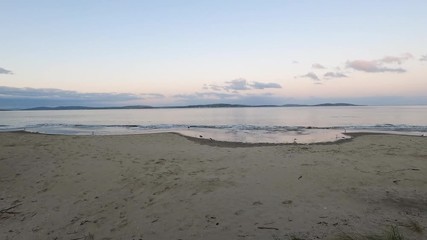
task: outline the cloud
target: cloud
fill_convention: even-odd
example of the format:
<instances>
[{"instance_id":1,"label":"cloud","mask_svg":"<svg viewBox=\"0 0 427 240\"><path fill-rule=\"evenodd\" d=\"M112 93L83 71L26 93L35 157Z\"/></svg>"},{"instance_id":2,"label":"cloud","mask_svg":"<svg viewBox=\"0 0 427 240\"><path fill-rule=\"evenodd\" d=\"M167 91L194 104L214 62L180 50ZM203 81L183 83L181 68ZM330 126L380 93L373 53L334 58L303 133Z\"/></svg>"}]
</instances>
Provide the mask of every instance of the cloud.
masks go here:
<instances>
[{"instance_id":1,"label":"cloud","mask_svg":"<svg viewBox=\"0 0 427 240\"><path fill-rule=\"evenodd\" d=\"M413 55L409 53L405 53L400 56L396 57L397 56L387 56L379 60L376 61L378 62L388 64L392 63L396 63L400 65L401 64L405 61L413 58Z\"/></svg>"},{"instance_id":2,"label":"cloud","mask_svg":"<svg viewBox=\"0 0 427 240\"><path fill-rule=\"evenodd\" d=\"M338 72L328 72L324 74L324 77L327 78L347 78L348 76L342 73Z\"/></svg>"},{"instance_id":3,"label":"cloud","mask_svg":"<svg viewBox=\"0 0 427 240\"><path fill-rule=\"evenodd\" d=\"M270 93L256 94L225 93L211 92L198 92L190 94L181 94L173 96L178 99L175 101L181 105L210 104L220 103L233 104L259 105L276 105L282 104L286 102L286 98L274 95Z\"/></svg>"},{"instance_id":4,"label":"cloud","mask_svg":"<svg viewBox=\"0 0 427 240\"><path fill-rule=\"evenodd\" d=\"M383 66L380 61L370 61L360 60L357 60L353 61L347 61L346 63L346 67L354 69L360 71L372 73L391 72L398 73L402 73L406 72L406 70L402 68L392 68Z\"/></svg>"},{"instance_id":5,"label":"cloud","mask_svg":"<svg viewBox=\"0 0 427 240\"><path fill-rule=\"evenodd\" d=\"M423 61L427 61L427 55L425 55L421 56L422 57L418 60Z\"/></svg>"},{"instance_id":6,"label":"cloud","mask_svg":"<svg viewBox=\"0 0 427 240\"><path fill-rule=\"evenodd\" d=\"M401 65L404 62L410 59L414 58L412 54L408 53L404 53L399 56L386 56L380 59L374 60L362 60L346 61L346 67L354 69L360 71L372 73L381 73L386 72L403 73L407 71L400 67L391 67L384 65L395 64Z\"/></svg>"},{"instance_id":7,"label":"cloud","mask_svg":"<svg viewBox=\"0 0 427 240\"><path fill-rule=\"evenodd\" d=\"M203 87L204 90L208 90L210 89L215 91L219 91L223 90L223 87L221 86L210 84L204 84Z\"/></svg>"},{"instance_id":8,"label":"cloud","mask_svg":"<svg viewBox=\"0 0 427 240\"><path fill-rule=\"evenodd\" d=\"M11 71L0 67L0 74L13 74L13 72Z\"/></svg>"},{"instance_id":9,"label":"cloud","mask_svg":"<svg viewBox=\"0 0 427 240\"><path fill-rule=\"evenodd\" d=\"M248 83L246 79L239 78L241 79L237 79L225 82L226 84L227 85L223 88L226 90L236 90L234 91L243 90L249 90L250 88Z\"/></svg>"},{"instance_id":10,"label":"cloud","mask_svg":"<svg viewBox=\"0 0 427 240\"><path fill-rule=\"evenodd\" d=\"M320 81L319 77L314 73L312 72L310 72L306 74L299 77L305 78L309 78L315 81Z\"/></svg>"},{"instance_id":11,"label":"cloud","mask_svg":"<svg viewBox=\"0 0 427 240\"><path fill-rule=\"evenodd\" d=\"M276 88L282 88L280 84L274 83L267 83L257 82L253 82L249 85L254 89L259 89Z\"/></svg>"},{"instance_id":12,"label":"cloud","mask_svg":"<svg viewBox=\"0 0 427 240\"><path fill-rule=\"evenodd\" d=\"M141 99L152 98L156 98L163 97L163 95L154 93L143 94L121 93L83 93L75 91L71 91L58 89L42 88L39 89L35 88L24 88L4 87L0 87L0 98L10 97L11 98L38 98L61 99L75 99L95 101L101 101L105 100L116 101L120 101Z\"/></svg>"},{"instance_id":13,"label":"cloud","mask_svg":"<svg viewBox=\"0 0 427 240\"><path fill-rule=\"evenodd\" d=\"M230 81L226 81L223 85L207 84L204 85L203 88L205 90L222 91L233 92L249 90L267 89L278 88L282 88L280 84L276 83L268 83L258 82L254 81L250 82L245 79L241 78L237 79L235 79Z\"/></svg>"},{"instance_id":14,"label":"cloud","mask_svg":"<svg viewBox=\"0 0 427 240\"><path fill-rule=\"evenodd\" d=\"M173 97L181 99L207 99L211 100L222 99L231 99L236 97L238 95L234 94L225 93L211 92L195 92L197 93L187 94L178 94L173 96Z\"/></svg>"},{"instance_id":15,"label":"cloud","mask_svg":"<svg viewBox=\"0 0 427 240\"><path fill-rule=\"evenodd\" d=\"M99 106L123 104L134 101L163 98L163 94L151 93L136 94L130 93L83 93L75 91L70 91L58 89L39 88L17 88L0 86L0 96L1 102L0 107L23 107L51 106L70 105Z\"/></svg>"},{"instance_id":16,"label":"cloud","mask_svg":"<svg viewBox=\"0 0 427 240\"><path fill-rule=\"evenodd\" d=\"M322 65L318 63L314 63L313 65L312 63L312 68L319 69L324 69L327 68Z\"/></svg>"}]
</instances>

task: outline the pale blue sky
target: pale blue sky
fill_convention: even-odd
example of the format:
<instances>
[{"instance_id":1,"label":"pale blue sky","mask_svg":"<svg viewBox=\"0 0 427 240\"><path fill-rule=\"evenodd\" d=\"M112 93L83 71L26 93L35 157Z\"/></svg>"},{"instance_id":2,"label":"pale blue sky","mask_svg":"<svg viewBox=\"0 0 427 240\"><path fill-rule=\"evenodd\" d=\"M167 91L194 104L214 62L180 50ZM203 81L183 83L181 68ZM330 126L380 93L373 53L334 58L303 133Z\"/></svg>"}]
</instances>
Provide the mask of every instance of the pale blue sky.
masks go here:
<instances>
[{"instance_id":1,"label":"pale blue sky","mask_svg":"<svg viewBox=\"0 0 427 240\"><path fill-rule=\"evenodd\" d=\"M90 105L115 105L138 104L161 105L216 102L275 104L346 100L369 104L427 104L427 26L427 1L59 1L38 1L0 0L0 95L1 107L23 106L27 99L34 103L42 99L45 105L56 105L78 103L84 104L87 96L91 95ZM102 93L103 98L96 99Z\"/></svg>"}]
</instances>

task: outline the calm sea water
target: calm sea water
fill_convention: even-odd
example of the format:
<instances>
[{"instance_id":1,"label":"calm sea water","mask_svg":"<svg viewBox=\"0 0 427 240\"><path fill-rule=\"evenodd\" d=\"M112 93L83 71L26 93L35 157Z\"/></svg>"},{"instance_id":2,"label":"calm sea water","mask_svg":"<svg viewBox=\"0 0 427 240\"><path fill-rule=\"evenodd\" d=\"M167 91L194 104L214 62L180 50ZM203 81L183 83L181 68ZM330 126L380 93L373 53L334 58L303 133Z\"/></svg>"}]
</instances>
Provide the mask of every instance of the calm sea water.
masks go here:
<instances>
[{"instance_id":1,"label":"calm sea water","mask_svg":"<svg viewBox=\"0 0 427 240\"><path fill-rule=\"evenodd\" d=\"M162 132L176 132L190 136L227 141L252 142L295 142L303 143L333 141L346 137L343 132L381 132L426 135L427 131L427 106L358 106L356 107L313 107L259 108L211 108L189 109L154 109L132 110L67 110L45 111L8 111L0 112L0 131L25 130L31 132L37 132L53 134L93 134L97 135L114 134L132 134Z\"/></svg>"}]
</instances>

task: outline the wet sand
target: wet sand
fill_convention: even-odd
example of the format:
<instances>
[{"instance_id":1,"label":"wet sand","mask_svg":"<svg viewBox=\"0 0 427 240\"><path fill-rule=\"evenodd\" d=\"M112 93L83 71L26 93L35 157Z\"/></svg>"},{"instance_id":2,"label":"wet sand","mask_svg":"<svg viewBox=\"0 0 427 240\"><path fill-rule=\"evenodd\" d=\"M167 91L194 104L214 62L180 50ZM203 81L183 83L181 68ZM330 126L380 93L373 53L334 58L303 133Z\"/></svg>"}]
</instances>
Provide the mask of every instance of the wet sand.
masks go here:
<instances>
[{"instance_id":1,"label":"wet sand","mask_svg":"<svg viewBox=\"0 0 427 240\"><path fill-rule=\"evenodd\" d=\"M70 136L21 133L0 133L0 239L285 239L289 239L293 236L302 239L328 239L343 233L379 233L393 224L409 239L427 239L426 233L418 233L409 227L410 222L417 223L421 227L427 227L427 137L368 134L356 134L354 139L335 143L303 145L293 144L281 145L229 143L190 138L171 133L117 136Z\"/></svg>"}]
</instances>

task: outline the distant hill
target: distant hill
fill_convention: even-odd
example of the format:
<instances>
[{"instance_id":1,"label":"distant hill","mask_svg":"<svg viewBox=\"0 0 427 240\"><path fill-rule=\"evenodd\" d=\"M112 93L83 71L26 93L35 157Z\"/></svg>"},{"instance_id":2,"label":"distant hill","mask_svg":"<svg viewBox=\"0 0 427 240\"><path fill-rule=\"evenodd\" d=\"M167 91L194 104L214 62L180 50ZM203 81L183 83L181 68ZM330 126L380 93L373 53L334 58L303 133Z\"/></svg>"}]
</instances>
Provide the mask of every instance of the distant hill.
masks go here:
<instances>
[{"instance_id":1,"label":"distant hill","mask_svg":"<svg viewBox=\"0 0 427 240\"><path fill-rule=\"evenodd\" d=\"M281 107L277 105L250 105L232 104L226 104L220 103L218 104L214 104L196 105L179 106L175 106L159 107L162 108L237 108L254 107Z\"/></svg>"},{"instance_id":2,"label":"distant hill","mask_svg":"<svg viewBox=\"0 0 427 240\"><path fill-rule=\"evenodd\" d=\"M359 106L361 105L357 105L346 103L325 103L321 104L317 104L312 106Z\"/></svg>"},{"instance_id":3,"label":"distant hill","mask_svg":"<svg viewBox=\"0 0 427 240\"><path fill-rule=\"evenodd\" d=\"M362 105L358 105L347 103L324 103L320 104L311 105L295 104L290 104L282 105L282 107L320 107L325 106L329 107L340 106L360 106Z\"/></svg>"},{"instance_id":4,"label":"distant hill","mask_svg":"<svg viewBox=\"0 0 427 240\"><path fill-rule=\"evenodd\" d=\"M68 106L48 107L39 107L23 109L21 110L94 110L113 109L143 109L154 108L150 106L138 105L134 105L136 106L131 106L111 107L96 107L76 106Z\"/></svg>"},{"instance_id":5,"label":"distant hill","mask_svg":"<svg viewBox=\"0 0 427 240\"><path fill-rule=\"evenodd\" d=\"M43 110L103 110L126 109L157 109L180 108L235 108L258 107L324 107L347 106L361 106L357 105L348 103L325 103L312 105L296 104L274 105L253 105L233 104L229 104L220 103L216 104L193 105L179 106L172 106L156 107L144 105L121 106L119 107L98 107L76 106L69 106L47 107L38 107L22 109L0 109L0 111L4 111L27 110L32 111Z\"/></svg>"}]
</instances>

